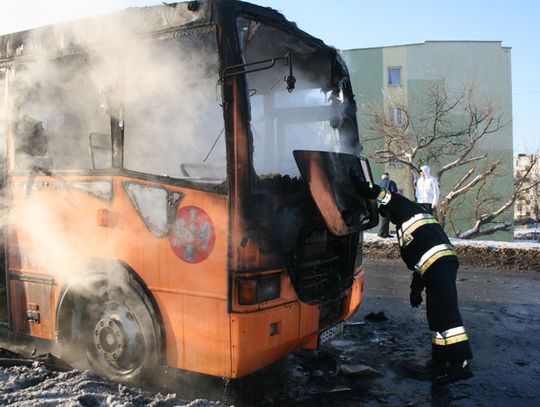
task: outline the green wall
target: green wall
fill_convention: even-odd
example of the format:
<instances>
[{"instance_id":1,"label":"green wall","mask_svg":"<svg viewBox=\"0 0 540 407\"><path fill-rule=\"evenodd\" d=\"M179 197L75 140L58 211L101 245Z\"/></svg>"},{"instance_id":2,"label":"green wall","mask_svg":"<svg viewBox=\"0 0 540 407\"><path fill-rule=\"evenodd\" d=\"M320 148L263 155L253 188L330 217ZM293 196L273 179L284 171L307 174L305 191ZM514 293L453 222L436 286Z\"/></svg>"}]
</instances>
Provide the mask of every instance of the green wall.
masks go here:
<instances>
[{"instance_id":1,"label":"green wall","mask_svg":"<svg viewBox=\"0 0 540 407\"><path fill-rule=\"evenodd\" d=\"M512 119L511 60L510 49L502 46L499 41L429 41L419 44L342 51L351 73L351 78L359 109L358 116L361 141L367 134L363 105L367 102L383 103L383 95L399 95L406 98L412 110L420 110L426 101L422 96L434 81L445 81L450 92L459 92L467 86L474 85L479 104L489 99L494 102L494 107L499 111L503 122L508 125L478 145L477 154L488 152L493 159L499 159L503 161L498 177L489 189L490 194L497 197L499 205L509 199L513 190L513 139L511 123ZM476 195L470 194L460 202L460 210L456 212L453 219L455 228L463 231L472 225ZM402 85L398 87L388 87L385 82L385 73L388 66L402 66ZM412 185L406 185L410 176L405 174L404 170L388 169L404 190L405 195L412 199ZM469 167L445 176L441 181L442 194L447 193L450 188ZM513 240L513 231L499 233L484 238L492 240ZM427 163L435 174L439 166L452 160L453 157L440 156L439 163ZM375 178L378 180L387 167L371 162ZM513 207L512 207L498 220L513 220ZM366 153L375 149L377 145L364 143ZM458 114L454 120L464 120Z\"/></svg>"},{"instance_id":2,"label":"green wall","mask_svg":"<svg viewBox=\"0 0 540 407\"><path fill-rule=\"evenodd\" d=\"M381 85L383 82L383 59L382 48L372 48L363 50L349 50L343 51L343 55L348 67L358 109L357 113L357 117L361 141L365 152L372 151L377 145L364 142L368 131L365 127L365 104L374 102L383 103L383 95ZM370 161L373 174L377 181L384 170L384 165Z\"/></svg>"}]
</instances>

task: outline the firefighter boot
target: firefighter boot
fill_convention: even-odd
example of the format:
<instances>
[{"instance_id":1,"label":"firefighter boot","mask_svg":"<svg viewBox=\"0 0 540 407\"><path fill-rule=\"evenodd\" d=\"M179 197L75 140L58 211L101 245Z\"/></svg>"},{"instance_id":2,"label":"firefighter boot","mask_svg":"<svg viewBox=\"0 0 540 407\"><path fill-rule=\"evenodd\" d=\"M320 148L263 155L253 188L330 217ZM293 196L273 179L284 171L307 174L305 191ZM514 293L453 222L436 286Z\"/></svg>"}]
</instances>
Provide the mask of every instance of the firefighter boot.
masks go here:
<instances>
[{"instance_id":1,"label":"firefighter boot","mask_svg":"<svg viewBox=\"0 0 540 407\"><path fill-rule=\"evenodd\" d=\"M449 363L447 367L442 371L440 375L436 376L434 379L435 384L442 385L446 385L461 380L465 380L474 376L470 368L469 364L467 360L459 362L453 362Z\"/></svg>"}]
</instances>

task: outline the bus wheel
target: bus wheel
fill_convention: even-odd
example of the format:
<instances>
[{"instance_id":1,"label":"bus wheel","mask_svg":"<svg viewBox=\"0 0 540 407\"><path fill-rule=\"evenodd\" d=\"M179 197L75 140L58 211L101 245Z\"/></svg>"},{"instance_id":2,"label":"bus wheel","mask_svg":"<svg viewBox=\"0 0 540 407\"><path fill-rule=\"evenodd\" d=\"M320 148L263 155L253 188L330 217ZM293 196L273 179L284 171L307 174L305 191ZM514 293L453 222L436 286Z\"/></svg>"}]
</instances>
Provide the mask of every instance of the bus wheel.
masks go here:
<instances>
[{"instance_id":1,"label":"bus wheel","mask_svg":"<svg viewBox=\"0 0 540 407\"><path fill-rule=\"evenodd\" d=\"M86 349L86 356L93 369L102 375L113 380L132 381L139 379L154 368L157 364L159 359L159 342L152 313L144 299L130 287L109 287L99 290L100 294L86 299L84 308L83 317L80 321Z\"/></svg>"}]
</instances>

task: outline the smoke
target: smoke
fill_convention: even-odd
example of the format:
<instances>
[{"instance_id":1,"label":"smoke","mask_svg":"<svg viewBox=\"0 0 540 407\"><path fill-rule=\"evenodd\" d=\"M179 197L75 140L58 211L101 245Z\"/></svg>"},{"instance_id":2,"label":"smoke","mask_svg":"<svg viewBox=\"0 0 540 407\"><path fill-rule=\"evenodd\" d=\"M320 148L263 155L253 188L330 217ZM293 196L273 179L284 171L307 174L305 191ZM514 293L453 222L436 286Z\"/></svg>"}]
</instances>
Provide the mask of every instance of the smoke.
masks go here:
<instances>
[{"instance_id":1,"label":"smoke","mask_svg":"<svg viewBox=\"0 0 540 407\"><path fill-rule=\"evenodd\" d=\"M274 118L265 107L264 96L255 95L251 99L255 170L259 175L277 173L295 177L299 176L299 171L292 154L293 150L314 150L340 152L339 130L330 126L330 117L329 94L322 91L320 85L303 81L304 74L299 68L295 73L297 80L303 87L289 94L285 89L274 93L273 98L273 106Z\"/></svg>"},{"instance_id":2,"label":"smoke","mask_svg":"<svg viewBox=\"0 0 540 407\"><path fill-rule=\"evenodd\" d=\"M11 211L10 220L20 235L21 260L29 269L46 270L64 281L72 280L75 270L80 270L92 245L81 247L82 233L89 225L82 222L79 236L74 225L79 217L85 217L83 199L77 197L81 194L63 181L61 176L111 166L111 118L124 128L124 165L127 169L150 174L195 180L206 178L218 183L225 179L225 144L218 81L218 58L214 31L210 29L182 36L162 35L157 41L143 36L139 33L163 18L170 25L183 18L180 12L171 15L171 7L160 7L141 13L136 10L128 10L125 16L114 15L36 30L25 42L25 50L32 49L32 60L23 65L17 65L7 85L9 93L9 124L14 137L14 162L12 170L24 175L36 166L52 174L54 178L31 185L33 191L28 198L17 198L17 206ZM108 236L102 236L110 248L99 248L114 257L116 248L123 245ZM144 217L154 217L150 210L162 212L165 202L155 204L154 209L147 205ZM48 189L63 190L64 199L55 199Z\"/></svg>"},{"instance_id":3,"label":"smoke","mask_svg":"<svg viewBox=\"0 0 540 407\"><path fill-rule=\"evenodd\" d=\"M273 27L245 19L240 24L243 35L244 50L247 62L254 64L258 62L278 58L279 62L272 68L250 73L248 77L251 107L254 163L255 170L259 175L278 174L299 177L299 172L292 153L295 149L358 153L358 143L354 141L345 125L348 100L344 97L341 80L344 72L339 72L339 65L331 55L296 39ZM286 90L283 78L291 73L291 67L281 61L286 54L292 57L292 73L296 80L296 87L291 93Z\"/></svg>"},{"instance_id":4,"label":"smoke","mask_svg":"<svg viewBox=\"0 0 540 407\"><path fill-rule=\"evenodd\" d=\"M80 0L27 0L23 2L12 0L4 0L2 12L0 15L0 34L4 34L21 31L49 24L53 24L114 11L125 8L133 1L121 0L96 0L92 1ZM152 1L146 1L147 4ZM159 3L157 0L153 3Z\"/></svg>"},{"instance_id":5,"label":"smoke","mask_svg":"<svg viewBox=\"0 0 540 407\"><path fill-rule=\"evenodd\" d=\"M222 133L223 123L217 84L218 56L215 46L212 42L214 33L207 33L195 38L185 39L181 43L176 39L165 40L160 44L151 48L140 48L128 51L127 58L125 104L125 168L161 175L183 177L181 164L190 176L210 176L225 179L225 141ZM204 162L208 173L198 173L199 167ZM200 39L204 37L205 48L201 48ZM218 141L217 148L211 149L216 138ZM132 69L130 65L135 65L137 69ZM212 166L216 167L212 173Z\"/></svg>"},{"instance_id":6,"label":"smoke","mask_svg":"<svg viewBox=\"0 0 540 407\"><path fill-rule=\"evenodd\" d=\"M9 224L10 264L12 269L49 274L61 286L77 285L77 293L84 293L83 274L91 258L128 259L142 264L131 264L139 273L143 262L143 238L136 240L136 248L126 244L126 234L133 234L134 227L124 215L110 205L122 196L121 201L130 203L146 225L146 233L167 239L167 223L172 223L171 209L177 209L182 196L149 186L131 194L113 184L109 170L89 176L89 171L112 168L111 131L115 127L124 131L124 167L132 171L218 185L225 180L225 142L218 75L219 64L215 31L211 28L200 28L196 31L176 33L168 28L197 19L197 12L188 12L184 4L177 7L165 6L133 10L83 21L47 27L30 32L24 43L13 39L12 53L29 57L0 71L1 94L6 94L7 106L0 105L1 137L9 135L12 140L9 194L12 205L2 217L2 226ZM156 321L149 317L138 319L145 336ZM143 32L157 29L164 32L155 37L144 36ZM94 286L87 286L88 293L95 295Z\"/></svg>"}]
</instances>

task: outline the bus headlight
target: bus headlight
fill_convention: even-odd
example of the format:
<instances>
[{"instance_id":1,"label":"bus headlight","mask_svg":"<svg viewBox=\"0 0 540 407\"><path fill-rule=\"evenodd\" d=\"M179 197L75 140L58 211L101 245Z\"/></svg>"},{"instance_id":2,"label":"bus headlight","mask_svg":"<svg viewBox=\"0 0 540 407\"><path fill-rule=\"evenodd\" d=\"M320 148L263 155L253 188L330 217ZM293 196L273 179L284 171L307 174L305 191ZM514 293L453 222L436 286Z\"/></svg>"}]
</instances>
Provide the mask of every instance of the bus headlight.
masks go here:
<instances>
[{"instance_id":1,"label":"bus headlight","mask_svg":"<svg viewBox=\"0 0 540 407\"><path fill-rule=\"evenodd\" d=\"M243 278L237 278L238 302L241 305L251 305L280 297L280 273L278 273L269 275Z\"/></svg>"}]
</instances>

